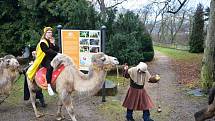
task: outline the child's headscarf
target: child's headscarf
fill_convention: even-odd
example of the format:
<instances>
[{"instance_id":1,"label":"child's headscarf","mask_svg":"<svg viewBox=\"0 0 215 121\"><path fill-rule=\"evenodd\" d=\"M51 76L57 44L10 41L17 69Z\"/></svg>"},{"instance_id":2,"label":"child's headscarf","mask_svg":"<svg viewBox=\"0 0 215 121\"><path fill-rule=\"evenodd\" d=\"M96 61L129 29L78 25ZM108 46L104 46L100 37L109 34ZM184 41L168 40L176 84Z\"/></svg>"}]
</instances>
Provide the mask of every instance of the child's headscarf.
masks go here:
<instances>
[{"instance_id":1,"label":"child's headscarf","mask_svg":"<svg viewBox=\"0 0 215 121\"><path fill-rule=\"evenodd\" d=\"M147 69L147 64L143 62L141 62L135 67L133 67L128 70L128 72L131 78L136 84L140 85L144 85L145 83L145 81L149 81L149 79L151 76ZM142 72L137 72L140 70Z\"/></svg>"}]
</instances>

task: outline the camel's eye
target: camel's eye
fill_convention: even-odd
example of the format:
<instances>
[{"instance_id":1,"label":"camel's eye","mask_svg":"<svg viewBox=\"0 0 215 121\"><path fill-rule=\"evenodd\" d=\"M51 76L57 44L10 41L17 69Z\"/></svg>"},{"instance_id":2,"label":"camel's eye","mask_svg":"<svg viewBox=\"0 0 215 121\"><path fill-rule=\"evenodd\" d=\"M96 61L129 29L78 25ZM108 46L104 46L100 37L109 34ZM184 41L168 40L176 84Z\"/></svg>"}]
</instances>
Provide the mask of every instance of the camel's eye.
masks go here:
<instances>
[{"instance_id":1,"label":"camel's eye","mask_svg":"<svg viewBox=\"0 0 215 121\"><path fill-rule=\"evenodd\" d=\"M104 61L107 59L104 57L102 57L101 60Z\"/></svg>"},{"instance_id":2,"label":"camel's eye","mask_svg":"<svg viewBox=\"0 0 215 121\"><path fill-rule=\"evenodd\" d=\"M8 59L5 61L8 63L11 61Z\"/></svg>"}]
</instances>

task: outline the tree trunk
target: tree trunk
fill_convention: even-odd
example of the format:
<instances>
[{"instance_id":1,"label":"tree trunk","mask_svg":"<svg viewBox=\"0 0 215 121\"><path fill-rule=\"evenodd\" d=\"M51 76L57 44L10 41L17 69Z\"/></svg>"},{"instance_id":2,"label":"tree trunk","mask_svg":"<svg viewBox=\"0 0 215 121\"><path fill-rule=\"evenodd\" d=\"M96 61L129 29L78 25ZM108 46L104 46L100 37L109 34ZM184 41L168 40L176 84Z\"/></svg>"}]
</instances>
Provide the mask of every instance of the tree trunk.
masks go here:
<instances>
[{"instance_id":1,"label":"tree trunk","mask_svg":"<svg viewBox=\"0 0 215 121\"><path fill-rule=\"evenodd\" d=\"M101 19L104 21L106 18L106 7L104 1L105 0L97 0L98 4L99 3L101 14Z\"/></svg>"},{"instance_id":2,"label":"tree trunk","mask_svg":"<svg viewBox=\"0 0 215 121\"><path fill-rule=\"evenodd\" d=\"M210 88L212 85L215 86L213 83L215 82L215 0L211 0L210 7L211 8L210 13L209 24L205 46L203 60L203 64L201 72L201 77L202 85L204 89Z\"/></svg>"}]
</instances>

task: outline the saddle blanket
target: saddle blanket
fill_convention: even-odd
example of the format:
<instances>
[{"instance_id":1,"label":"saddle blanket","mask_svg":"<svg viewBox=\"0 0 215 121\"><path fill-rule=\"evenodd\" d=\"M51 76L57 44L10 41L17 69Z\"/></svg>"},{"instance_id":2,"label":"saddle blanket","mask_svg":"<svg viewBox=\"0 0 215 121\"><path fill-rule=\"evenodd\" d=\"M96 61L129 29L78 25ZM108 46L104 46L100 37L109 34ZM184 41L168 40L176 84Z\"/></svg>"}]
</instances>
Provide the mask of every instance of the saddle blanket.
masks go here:
<instances>
[{"instance_id":1,"label":"saddle blanket","mask_svg":"<svg viewBox=\"0 0 215 121\"><path fill-rule=\"evenodd\" d=\"M39 69L36 74L35 79L36 82L39 87L46 90L47 88L46 74L47 70L45 67L43 67ZM64 65L61 65L58 69L54 70L52 74L52 78L51 83L52 87L54 87L55 89L56 84L56 80L59 75L65 67Z\"/></svg>"}]
</instances>

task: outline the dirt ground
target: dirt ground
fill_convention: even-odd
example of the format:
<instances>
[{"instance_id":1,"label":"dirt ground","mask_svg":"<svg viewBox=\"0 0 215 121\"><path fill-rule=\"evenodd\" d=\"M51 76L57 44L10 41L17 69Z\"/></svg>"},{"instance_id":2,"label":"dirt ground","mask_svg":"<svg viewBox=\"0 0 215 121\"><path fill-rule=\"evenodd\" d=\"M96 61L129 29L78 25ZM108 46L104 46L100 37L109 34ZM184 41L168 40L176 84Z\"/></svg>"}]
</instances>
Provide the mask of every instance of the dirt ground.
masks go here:
<instances>
[{"instance_id":1,"label":"dirt ground","mask_svg":"<svg viewBox=\"0 0 215 121\"><path fill-rule=\"evenodd\" d=\"M151 117L156 121L194 121L193 114L200 109L204 107L207 103L207 97L196 97L186 94L187 89L183 86L177 83L177 75L171 67L171 60L166 56L160 53L156 52L155 59L153 62L149 63L149 71L153 74L160 74L161 78L158 88L158 84L151 84L147 83L145 87L147 91L153 100L156 106L155 108L151 110ZM48 105L46 108L37 107L39 110L45 114L45 116L39 119L35 118L32 107L29 101L23 101L21 96L18 103L12 103L8 100L0 105L0 117L1 115L0 121L55 121L55 114L57 109L56 105L56 101L55 99L47 101ZM91 97L81 96L77 97L77 95L74 99L74 106L76 113L76 117L78 121L113 121L114 118L117 121L123 121L126 119L118 119L119 116L124 117L125 109L123 109L124 113L123 114L119 114L116 112L111 112L113 113L112 117L105 115L106 114L97 108L97 107L105 104L101 102L101 97L97 97L95 96ZM117 87L119 88L117 96L111 98L118 100L120 105L124 98L127 91L128 86ZM134 119L135 117L135 121L142 121L141 116L141 112L135 112ZM63 112L65 116L65 121L69 120L69 117L64 108L63 107ZM162 109L162 113L157 113L157 107L159 103ZM211 119L207 121L212 121ZM115 116L114 113L117 113Z\"/></svg>"},{"instance_id":2,"label":"dirt ground","mask_svg":"<svg viewBox=\"0 0 215 121\"><path fill-rule=\"evenodd\" d=\"M187 94L187 89L183 86L177 83L178 76L171 68L171 61L168 57L163 55L160 53L156 52L156 54L155 61L151 64L149 68L150 68L151 72L160 74L161 78L159 85L159 92L156 93L155 89L157 88L157 85L151 84L149 84L146 86L151 97L155 100L157 100L156 97L160 98L161 102L160 103L163 110L160 114L154 113L155 117L153 118L157 121L194 121L194 116L192 115L200 109L206 106L207 102L207 97L195 97Z\"/></svg>"}]
</instances>

